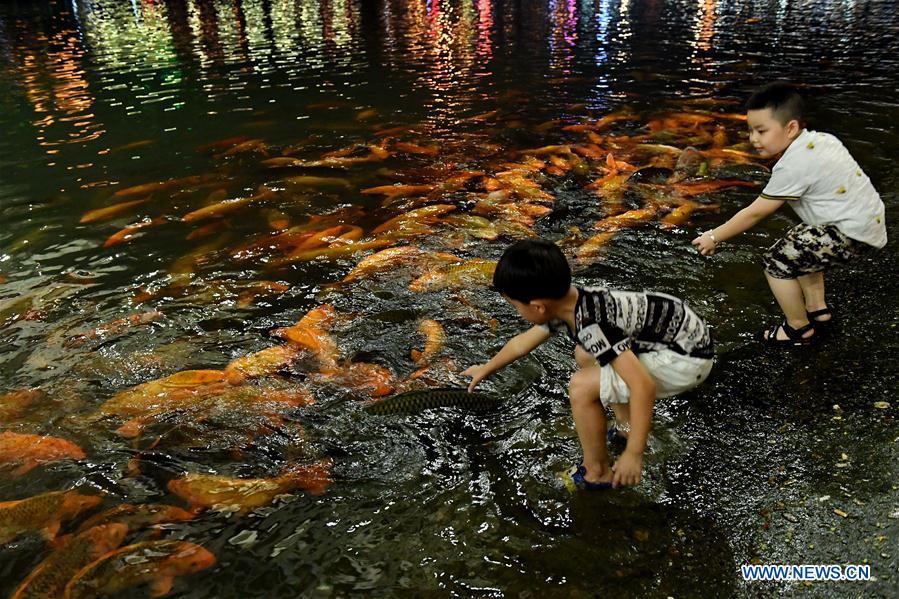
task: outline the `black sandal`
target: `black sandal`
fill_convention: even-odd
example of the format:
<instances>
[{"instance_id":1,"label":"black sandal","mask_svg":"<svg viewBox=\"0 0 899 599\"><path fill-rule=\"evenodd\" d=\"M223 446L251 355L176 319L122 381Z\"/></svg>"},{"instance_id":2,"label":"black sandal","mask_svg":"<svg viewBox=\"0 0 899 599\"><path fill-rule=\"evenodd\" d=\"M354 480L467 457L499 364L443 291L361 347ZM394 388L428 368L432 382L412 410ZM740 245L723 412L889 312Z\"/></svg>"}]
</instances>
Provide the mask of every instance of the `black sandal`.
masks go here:
<instances>
[{"instance_id":1,"label":"black sandal","mask_svg":"<svg viewBox=\"0 0 899 599\"><path fill-rule=\"evenodd\" d=\"M811 311L807 311L807 317L810 323L814 324L816 327L823 328L829 327L833 324L834 318L833 311L828 306L822 309ZM818 320L819 316L829 316L828 320Z\"/></svg>"},{"instance_id":2,"label":"black sandal","mask_svg":"<svg viewBox=\"0 0 899 599\"><path fill-rule=\"evenodd\" d=\"M815 334L808 337L804 337L804 333L815 330L815 323L811 321L806 325L797 329L790 326L785 319L761 333L761 341L765 344L774 347L803 347L811 345L815 339ZM777 339L778 328L782 328L788 338L785 340Z\"/></svg>"}]
</instances>

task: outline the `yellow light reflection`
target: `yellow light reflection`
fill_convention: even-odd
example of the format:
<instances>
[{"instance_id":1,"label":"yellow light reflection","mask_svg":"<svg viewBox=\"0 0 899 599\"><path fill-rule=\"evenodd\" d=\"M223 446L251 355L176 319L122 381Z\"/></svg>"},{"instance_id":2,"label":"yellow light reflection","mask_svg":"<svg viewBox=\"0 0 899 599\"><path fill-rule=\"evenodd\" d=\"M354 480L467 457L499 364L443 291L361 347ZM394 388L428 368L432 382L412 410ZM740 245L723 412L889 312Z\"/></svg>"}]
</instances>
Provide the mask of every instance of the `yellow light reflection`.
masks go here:
<instances>
[{"instance_id":1,"label":"yellow light reflection","mask_svg":"<svg viewBox=\"0 0 899 599\"><path fill-rule=\"evenodd\" d=\"M694 27L695 43L695 47L699 50L704 52L711 49L711 40L715 33L714 28L716 20L716 11L719 0L699 0L699 14Z\"/></svg>"}]
</instances>

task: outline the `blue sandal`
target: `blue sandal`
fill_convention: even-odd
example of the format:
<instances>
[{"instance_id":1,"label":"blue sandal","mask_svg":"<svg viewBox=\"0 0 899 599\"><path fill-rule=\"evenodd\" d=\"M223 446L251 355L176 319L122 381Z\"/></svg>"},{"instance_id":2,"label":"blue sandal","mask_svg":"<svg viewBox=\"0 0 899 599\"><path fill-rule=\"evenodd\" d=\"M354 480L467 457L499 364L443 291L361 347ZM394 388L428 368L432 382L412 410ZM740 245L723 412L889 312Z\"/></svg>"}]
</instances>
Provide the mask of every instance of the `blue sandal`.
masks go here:
<instances>
[{"instance_id":1,"label":"blue sandal","mask_svg":"<svg viewBox=\"0 0 899 599\"><path fill-rule=\"evenodd\" d=\"M590 482L585 479L586 470L583 464L577 464L569 469L558 473L568 491L573 493L579 490L607 490L613 488L611 481L599 482Z\"/></svg>"}]
</instances>

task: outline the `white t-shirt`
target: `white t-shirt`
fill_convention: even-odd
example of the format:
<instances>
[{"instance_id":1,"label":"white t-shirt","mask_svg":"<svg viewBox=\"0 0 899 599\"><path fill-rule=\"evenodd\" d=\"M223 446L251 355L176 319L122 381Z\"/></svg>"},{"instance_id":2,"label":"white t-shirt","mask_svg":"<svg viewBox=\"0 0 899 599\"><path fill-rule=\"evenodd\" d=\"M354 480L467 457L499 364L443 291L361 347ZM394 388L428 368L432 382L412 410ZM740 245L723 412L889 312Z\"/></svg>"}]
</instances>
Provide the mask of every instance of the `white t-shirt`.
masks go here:
<instances>
[{"instance_id":1,"label":"white t-shirt","mask_svg":"<svg viewBox=\"0 0 899 599\"><path fill-rule=\"evenodd\" d=\"M785 151L773 168L771 178L761 194L762 198L788 201L802 221L811 225L834 224L846 236L878 248L884 247L887 240L883 202L867 176L840 141L832 135L804 129Z\"/></svg>"}]
</instances>

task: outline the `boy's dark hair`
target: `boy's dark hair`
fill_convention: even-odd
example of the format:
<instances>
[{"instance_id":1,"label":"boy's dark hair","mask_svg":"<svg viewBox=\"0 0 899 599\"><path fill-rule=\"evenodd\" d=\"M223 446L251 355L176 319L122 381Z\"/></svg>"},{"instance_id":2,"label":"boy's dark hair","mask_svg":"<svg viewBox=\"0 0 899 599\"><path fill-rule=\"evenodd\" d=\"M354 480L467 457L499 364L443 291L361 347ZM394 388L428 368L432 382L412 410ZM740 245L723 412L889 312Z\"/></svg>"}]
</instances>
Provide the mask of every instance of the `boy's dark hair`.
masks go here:
<instances>
[{"instance_id":1,"label":"boy's dark hair","mask_svg":"<svg viewBox=\"0 0 899 599\"><path fill-rule=\"evenodd\" d=\"M498 263L493 276L493 286L496 291L512 299L526 303L536 299L560 299L566 295L571 285L571 270L566 258L555 243L541 238L533 238L517 242L506 249Z\"/></svg>"},{"instance_id":2,"label":"boy's dark hair","mask_svg":"<svg viewBox=\"0 0 899 599\"><path fill-rule=\"evenodd\" d=\"M756 90L746 102L746 110L771 109L774 116L784 127L792 120L797 120L801 128L805 126L805 103L797 88L785 82L779 82L770 83Z\"/></svg>"}]
</instances>

